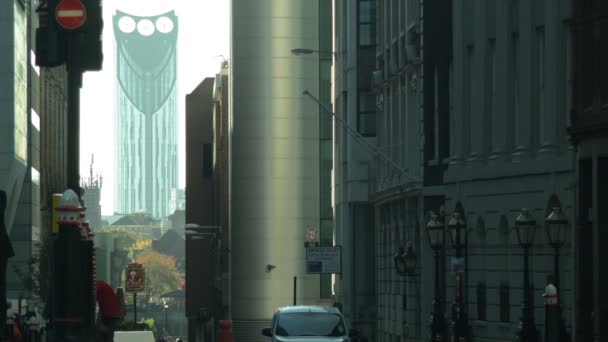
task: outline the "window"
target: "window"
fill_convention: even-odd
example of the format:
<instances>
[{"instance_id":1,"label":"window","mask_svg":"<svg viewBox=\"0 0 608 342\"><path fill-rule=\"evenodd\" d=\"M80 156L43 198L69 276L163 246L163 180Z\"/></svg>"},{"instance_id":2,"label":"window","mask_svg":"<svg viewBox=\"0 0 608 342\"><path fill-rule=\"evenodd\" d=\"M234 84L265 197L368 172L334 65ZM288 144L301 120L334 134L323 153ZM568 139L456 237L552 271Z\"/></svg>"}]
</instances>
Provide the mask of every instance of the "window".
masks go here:
<instances>
[{"instance_id":1,"label":"window","mask_svg":"<svg viewBox=\"0 0 608 342\"><path fill-rule=\"evenodd\" d=\"M366 91L360 91L358 98L358 107L357 126L357 130L361 135L366 136L376 136L376 119L375 96L372 92Z\"/></svg>"},{"instance_id":2,"label":"window","mask_svg":"<svg viewBox=\"0 0 608 342\"><path fill-rule=\"evenodd\" d=\"M477 299L477 320L482 321L486 321L486 287L485 283L481 282L480 281L477 285L476 291Z\"/></svg>"},{"instance_id":3,"label":"window","mask_svg":"<svg viewBox=\"0 0 608 342\"><path fill-rule=\"evenodd\" d=\"M358 32L358 41L360 46L374 46L376 43L376 18L377 14L376 7L376 0L359 0L358 13L359 13Z\"/></svg>"},{"instance_id":4,"label":"window","mask_svg":"<svg viewBox=\"0 0 608 342\"><path fill-rule=\"evenodd\" d=\"M433 127L432 136L434 148L433 149L433 154L431 158L433 160L439 160L439 145L438 141L439 133L439 123L440 119L439 106L439 78L437 66L433 70Z\"/></svg>"},{"instance_id":5,"label":"window","mask_svg":"<svg viewBox=\"0 0 608 342\"><path fill-rule=\"evenodd\" d=\"M392 34L393 38L398 36L399 26L399 13L400 15L399 6L400 0L392 0L391 16L392 28Z\"/></svg>"},{"instance_id":6,"label":"window","mask_svg":"<svg viewBox=\"0 0 608 342\"><path fill-rule=\"evenodd\" d=\"M499 292L500 306L500 322L510 322L510 308L509 285L504 282L500 284Z\"/></svg>"},{"instance_id":7,"label":"window","mask_svg":"<svg viewBox=\"0 0 608 342\"><path fill-rule=\"evenodd\" d=\"M473 108L473 104L475 99L475 95L473 81L475 75L474 66L475 68L474 51L474 47L471 45L467 46L465 68L464 72L465 76L465 111L464 109L465 123L463 129L463 134L466 138L465 137L464 151L467 155L471 150L471 136L470 131L471 113Z\"/></svg>"},{"instance_id":8,"label":"window","mask_svg":"<svg viewBox=\"0 0 608 342\"><path fill-rule=\"evenodd\" d=\"M381 24L377 26L377 42L380 42L382 46L385 39L385 31L384 26L382 21L381 20ZM376 0L378 1L377 6L377 13L379 13L379 16L383 17L385 12L385 6L384 1L386 0Z\"/></svg>"},{"instance_id":9,"label":"window","mask_svg":"<svg viewBox=\"0 0 608 342\"><path fill-rule=\"evenodd\" d=\"M598 84L596 92L599 91L599 98L602 109L604 111L608 102L608 84L606 77L608 74L608 67L604 61L608 58L608 50L602 43L602 46L597 53L595 53L597 66L596 68L600 73L594 77L597 79ZM608 23L604 14L603 19L596 19L595 27L599 26L600 27L595 29L597 33L593 34L598 36L597 41L605 42L605 38L608 33ZM605 4L605 2L601 4L604 9ZM603 13L607 13L605 9Z\"/></svg>"},{"instance_id":10,"label":"window","mask_svg":"<svg viewBox=\"0 0 608 342\"><path fill-rule=\"evenodd\" d=\"M486 63L485 67L486 81L485 88L487 92L485 106L485 112L491 115L484 115L483 130L484 128L484 144L485 146L482 151L486 154L491 153L492 139L492 115L497 115L494 112L495 108L496 94L496 77L495 48L495 39L489 39L487 46Z\"/></svg>"},{"instance_id":11,"label":"window","mask_svg":"<svg viewBox=\"0 0 608 342\"><path fill-rule=\"evenodd\" d=\"M537 112L540 120L542 120L545 113L545 62L545 36L544 27L538 27L536 30L537 58L536 73L537 97ZM541 139L545 140L546 136L544 131L542 131ZM540 121L539 125L542 129L544 126L542 121Z\"/></svg>"},{"instance_id":12,"label":"window","mask_svg":"<svg viewBox=\"0 0 608 342\"><path fill-rule=\"evenodd\" d=\"M275 334L282 337L293 336L323 336L340 337L346 335L346 330L342 319L338 314L315 312L295 312L279 314L277 322Z\"/></svg>"},{"instance_id":13,"label":"window","mask_svg":"<svg viewBox=\"0 0 608 342\"><path fill-rule=\"evenodd\" d=\"M513 129L514 135L518 134L519 120L520 113L519 80L519 37L518 33L513 33L511 43L512 43L511 54L511 60L512 90L512 111L514 120L513 125Z\"/></svg>"}]
</instances>

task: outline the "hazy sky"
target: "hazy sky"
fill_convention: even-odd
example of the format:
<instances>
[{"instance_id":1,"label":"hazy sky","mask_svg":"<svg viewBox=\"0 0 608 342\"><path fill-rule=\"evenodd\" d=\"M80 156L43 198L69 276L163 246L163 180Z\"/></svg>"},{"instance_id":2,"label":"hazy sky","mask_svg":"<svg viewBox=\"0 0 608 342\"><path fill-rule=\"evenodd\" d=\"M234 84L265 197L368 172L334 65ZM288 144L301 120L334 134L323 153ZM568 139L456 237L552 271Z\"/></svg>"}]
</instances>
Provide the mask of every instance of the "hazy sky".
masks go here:
<instances>
[{"instance_id":1,"label":"hazy sky","mask_svg":"<svg viewBox=\"0 0 608 342\"><path fill-rule=\"evenodd\" d=\"M102 215L110 215L114 212L115 174L115 136L114 127L115 115L113 106L114 102L115 72L115 45L112 24L112 16L117 9L135 15L154 15L174 10L178 18L178 94L179 134L178 158L179 188L185 187L185 137L184 130L185 96L189 93L206 77L213 77L219 72L222 59L219 55L229 58L229 0L103 0L104 31L103 36L103 51L104 55L103 70L96 72L85 72L81 94L81 139L80 154L81 176L88 176L89 172L91 156L94 155L94 171L103 175L103 185L101 199Z\"/></svg>"}]
</instances>

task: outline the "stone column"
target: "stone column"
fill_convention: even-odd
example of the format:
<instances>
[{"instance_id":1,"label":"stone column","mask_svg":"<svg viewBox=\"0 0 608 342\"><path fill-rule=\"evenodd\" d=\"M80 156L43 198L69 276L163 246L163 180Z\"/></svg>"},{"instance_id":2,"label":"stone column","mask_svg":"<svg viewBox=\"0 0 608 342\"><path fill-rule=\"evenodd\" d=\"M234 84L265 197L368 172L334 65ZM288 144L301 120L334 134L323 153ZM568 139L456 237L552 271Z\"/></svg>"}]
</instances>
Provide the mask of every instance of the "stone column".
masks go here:
<instances>
[{"instance_id":1,"label":"stone column","mask_svg":"<svg viewBox=\"0 0 608 342\"><path fill-rule=\"evenodd\" d=\"M508 60L509 53L508 52L511 35L510 33L511 29L509 13L509 9L510 3L506 1L496 1L495 10L496 25L495 56L494 67L495 69L493 91L494 91L494 99L491 110L491 150L489 158L489 162L499 162L504 160L506 155L508 131L507 119L512 114L507 112L509 107L508 102L510 92L508 88L511 83L507 81L512 76L508 74L508 69L509 65Z\"/></svg>"},{"instance_id":2,"label":"stone column","mask_svg":"<svg viewBox=\"0 0 608 342\"><path fill-rule=\"evenodd\" d=\"M545 0L545 28L544 49L543 74L545 91L544 102L544 110L540 115L539 135L540 139L540 147L538 151L538 159L547 159L555 156L557 149L557 116L561 114L562 107L557 105L563 103L559 97L559 90L565 80L560 79L562 65L561 60L560 37L561 25L559 11L559 7L551 0Z\"/></svg>"},{"instance_id":3,"label":"stone column","mask_svg":"<svg viewBox=\"0 0 608 342\"><path fill-rule=\"evenodd\" d=\"M465 105L465 97L467 93L465 90L466 83L464 78L469 76L464 74L466 60L465 57L464 24L463 16L464 10L464 0L453 0L453 70L452 87L453 111L450 117L450 165L459 165L462 163L464 154L463 148L464 144L464 125L469 123L465 119L464 111L466 110Z\"/></svg>"},{"instance_id":4,"label":"stone column","mask_svg":"<svg viewBox=\"0 0 608 342\"><path fill-rule=\"evenodd\" d=\"M531 129L533 116L531 96L532 76L533 39L535 32L532 15L533 11L534 1L521 1L519 4L519 39L520 45L518 49L519 53L515 62L518 67L518 81L519 87L514 91L518 91L519 103L519 109L515 118L515 125L514 129L515 141L515 150L513 154L513 160L517 162L526 160L530 158L531 139L532 135Z\"/></svg>"},{"instance_id":5,"label":"stone column","mask_svg":"<svg viewBox=\"0 0 608 342\"><path fill-rule=\"evenodd\" d=\"M474 44L473 57L474 63L469 67L473 68L473 79L470 80L474 96L471 96L470 117L470 148L467 160L467 164L479 166L483 161L484 157L484 125L485 105L486 97L488 94L485 88L485 61L487 40L486 23L486 1L476 1L472 20L474 20Z\"/></svg>"}]
</instances>

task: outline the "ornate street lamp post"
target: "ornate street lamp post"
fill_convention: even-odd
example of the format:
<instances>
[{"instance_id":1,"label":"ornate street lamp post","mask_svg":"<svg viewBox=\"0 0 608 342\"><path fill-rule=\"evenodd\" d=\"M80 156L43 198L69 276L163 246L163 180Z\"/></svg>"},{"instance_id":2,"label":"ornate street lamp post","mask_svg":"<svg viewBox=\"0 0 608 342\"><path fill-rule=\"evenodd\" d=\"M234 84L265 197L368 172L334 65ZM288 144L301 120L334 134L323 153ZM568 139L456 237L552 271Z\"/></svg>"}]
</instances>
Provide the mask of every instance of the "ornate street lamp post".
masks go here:
<instances>
[{"instance_id":1,"label":"ornate street lamp post","mask_svg":"<svg viewBox=\"0 0 608 342\"><path fill-rule=\"evenodd\" d=\"M545 220L547 236L550 244L554 249L555 252L554 257L554 286L557 288L558 294L561 293L559 273L559 249L565 244L566 236L568 232L568 221L566 217L562 212L560 207L554 207L549 215ZM559 296L557 298L557 313L559 321L558 326L558 341L566 341L566 334L565 323L561 316L561 308Z\"/></svg>"},{"instance_id":2,"label":"ornate street lamp post","mask_svg":"<svg viewBox=\"0 0 608 342\"><path fill-rule=\"evenodd\" d=\"M515 221L515 225L518 241L523 250L524 274L523 304L519 327L518 337L518 341L523 342L537 342L538 336L535 326L534 313L530 299L531 294L528 271L528 253L529 249L533 243L535 232L536 222L530 214L527 209L523 209Z\"/></svg>"},{"instance_id":3,"label":"ornate street lamp post","mask_svg":"<svg viewBox=\"0 0 608 342\"><path fill-rule=\"evenodd\" d=\"M430 321L431 339L432 342L440 341L444 341L446 337L446 320L443 311L443 304L440 291L439 278L440 280L440 273L439 254L444 245L444 237L445 231L444 223L440 221L435 213L432 213L429 221L426 226L427 236L429 240L429 243L434 252L435 264L435 276L434 291L433 310Z\"/></svg>"},{"instance_id":4,"label":"ornate street lamp post","mask_svg":"<svg viewBox=\"0 0 608 342\"><path fill-rule=\"evenodd\" d=\"M168 314L168 308L169 308L168 304L164 303L164 311L165 315L164 326L164 337L167 337L168 333L167 332Z\"/></svg>"},{"instance_id":5,"label":"ornate street lamp post","mask_svg":"<svg viewBox=\"0 0 608 342\"><path fill-rule=\"evenodd\" d=\"M462 272L458 270L456 277L456 288L455 301L453 309L453 315L452 320L454 341L459 342L464 342L469 340L469 329L466 308L464 304L462 280ZM456 251L456 257L461 259L463 255L462 251L466 247L467 239L466 222L461 213L457 212L452 215L448 225L449 236L451 237L451 243Z\"/></svg>"},{"instance_id":6,"label":"ornate street lamp post","mask_svg":"<svg viewBox=\"0 0 608 342\"><path fill-rule=\"evenodd\" d=\"M400 247L397 253L393 257L395 270L399 276L411 276L415 275L416 268L417 264L417 257L413 250L411 242L408 242L407 247L407 252L405 252L404 248ZM404 305L403 310L407 309Z\"/></svg>"}]
</instances>

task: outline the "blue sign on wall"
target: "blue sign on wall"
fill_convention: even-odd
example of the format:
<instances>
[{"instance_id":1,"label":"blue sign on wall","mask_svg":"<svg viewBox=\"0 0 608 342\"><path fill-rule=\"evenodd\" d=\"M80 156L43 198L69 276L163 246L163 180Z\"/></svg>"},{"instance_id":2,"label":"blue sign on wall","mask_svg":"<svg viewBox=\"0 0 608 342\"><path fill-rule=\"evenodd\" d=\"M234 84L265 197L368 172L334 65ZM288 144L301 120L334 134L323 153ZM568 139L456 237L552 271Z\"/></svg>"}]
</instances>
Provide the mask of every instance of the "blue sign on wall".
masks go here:
<instances>
[{"instance_id":1,"label":"blue sign on wall","mask_svg":"<svg viewBox=\"0 0 608 342\"><path fill-rule=\"evenodd\" d=\"M306 253L307 273L318 274L337 274L341 273L341 246L311 246L306 248Z\"/></svg>"}]
</instances>

